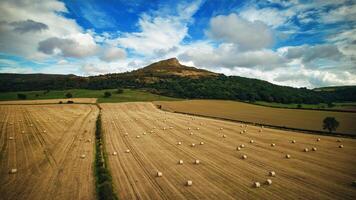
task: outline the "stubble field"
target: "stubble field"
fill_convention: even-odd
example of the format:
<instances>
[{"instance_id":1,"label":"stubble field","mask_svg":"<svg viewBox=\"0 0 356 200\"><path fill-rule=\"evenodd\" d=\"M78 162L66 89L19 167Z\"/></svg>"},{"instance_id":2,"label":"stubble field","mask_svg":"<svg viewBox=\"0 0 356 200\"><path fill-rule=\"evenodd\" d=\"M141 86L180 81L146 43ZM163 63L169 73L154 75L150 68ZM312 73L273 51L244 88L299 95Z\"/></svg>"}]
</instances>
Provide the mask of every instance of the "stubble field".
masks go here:
<instances>
[{"instance_id":1,"label":"stubble field","mask_svg":"<svg viewBox=\"0 0 356 200\"><path fill-rule=\"evenodd\" d=\"M108 155L109 165L114 185L120 199L356 199L356 191L351 183L356 180L356 141L352 139L342 139L338 142L336 137L320 136L266 128L245 125L231 122L164 112L157 109L150 103L123 103L119 104L101 104L102 109L103 131L105 139L105 148ZM261 185L258 189L252 185L258 181ZM271 185L264 184L268 178L272 181ZM191 186L185 185L189 179L193 182ZM275 176L268 176L271 171L275 171ZM157 178L157 172L161 172L162 176ZM241 144L246 147L236 150ZM194 164L195 160L199 160L200 164ZM179 160L183 161L182 165L178 164ZM290 155L289 160L284 156ZM308 147L308 152L303 151ZM343 144L343 148L338 147ZM195 147L190 146L194 143ZM246 159L241 158L245 155Z\"/></svg>"},{"instance_id":2,"label":"stubble field","mask_svg":"<svg viewBox=\"0 0 356 200\"><path fill-rule=\"evenodd\" d=\"M95 121L99 110L93 105L0 105L0 125L1 129L0 142L0 199L28 199L32 200L47 199L81 199L86 200L95 199L95 190L93 173L94 151L94 139ZM85 154L85 158L80 157Z\"/></svg>"}]
</instances>

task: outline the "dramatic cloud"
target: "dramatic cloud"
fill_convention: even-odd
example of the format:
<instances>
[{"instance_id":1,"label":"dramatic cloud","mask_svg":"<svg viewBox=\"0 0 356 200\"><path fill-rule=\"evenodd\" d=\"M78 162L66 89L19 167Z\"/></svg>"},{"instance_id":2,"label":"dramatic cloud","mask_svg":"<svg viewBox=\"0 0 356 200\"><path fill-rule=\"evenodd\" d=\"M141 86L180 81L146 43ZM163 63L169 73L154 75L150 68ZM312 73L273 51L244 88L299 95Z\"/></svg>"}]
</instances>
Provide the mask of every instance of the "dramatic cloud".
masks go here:
<instances>
[{"instance_id":1,"label":"dramatic cloud","mask_svg":"<svg viewBox=\"0 0 356 200\"><path fill-rule=\"evenodd\" d=\"M215 17L210 20L210 29L207 33L210 37L214 39L219 40L230 43L234 43L239 46L239 48L247 50L254 50L268 47L272 45L274 40L272 31L267 25L260 21L251 22L244 19L235 14L231 14L226 16L220 15Z\"/></svg>"},{"instance_id":2,"label":"dramatic cloud","mask_svg":"<svg viewBox=\"0 0 356 200\"><path fill-rule=\"evenodd\" d=\"M10 23L14 28L14 30L21 33L32 32L39 32L43 30L47 30L48 28L48 26L46 24L38 22L29 19L25 21L18 21Z\"/></svg>"},{"instance_id":3,"label":"dramatic cloud","mask_svg":"<svg viewBox=\"0 0 356 200\"><path fill-rule=\"evenodd\" d=\"M343 55L335 45L317 45L315 46L304 46L292 47L288 48L286 55L287 58L289 59L302 58L303 63L307 63L315 60L318 59L339 60Z\"/></svg>"},{"instance_id":4,"label":"dramatic cloud","mask_svg":"<svg viewBox=\"0 0 356 200\"><path fill-rule=\"evenodd\" d=\"M93 55L96 53L97 49L96 43L92 40L92 37L88 34L79 34L81 35L76 35L76 36L69 39L63 38L59 38L55 37L49 38L40 42L39 41L38 49L39 51L49 55L54 55L58 54L64 57L73 57L80 58Z\"/></svg>"}]
</instances>

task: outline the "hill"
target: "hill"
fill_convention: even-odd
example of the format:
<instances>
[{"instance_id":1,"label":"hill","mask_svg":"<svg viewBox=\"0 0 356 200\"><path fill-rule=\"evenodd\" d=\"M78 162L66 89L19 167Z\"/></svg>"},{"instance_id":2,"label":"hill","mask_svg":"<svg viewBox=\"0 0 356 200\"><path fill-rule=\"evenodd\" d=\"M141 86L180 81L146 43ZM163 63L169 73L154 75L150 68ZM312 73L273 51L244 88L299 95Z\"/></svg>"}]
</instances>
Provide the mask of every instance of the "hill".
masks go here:
<instances>
[{"instance_id":1,"label":"hill","mask_svg":"<svg viewBox=\"0 0 356 200\"><path fill-rule=\"evenodd\" d=\"M0 74L0 92L19 91L46 90L88 89L101 90L99 89L127 88L144 89L153 93L178 98L201 99L219 99L248 101L252 102L259 101L282 103L294 103L298 104L303 103L309 104L335 102L356 101L356 87L348 87L335 90L311 90L304 88L296 88L276 85L262 80L247 78L236 76L227 76L201 69L182 65L175 57L170 59L157 62L140 69L129 72L121 73L116 73L86 77L71 75L28 74Z\"/></svg>"}]
</instances>

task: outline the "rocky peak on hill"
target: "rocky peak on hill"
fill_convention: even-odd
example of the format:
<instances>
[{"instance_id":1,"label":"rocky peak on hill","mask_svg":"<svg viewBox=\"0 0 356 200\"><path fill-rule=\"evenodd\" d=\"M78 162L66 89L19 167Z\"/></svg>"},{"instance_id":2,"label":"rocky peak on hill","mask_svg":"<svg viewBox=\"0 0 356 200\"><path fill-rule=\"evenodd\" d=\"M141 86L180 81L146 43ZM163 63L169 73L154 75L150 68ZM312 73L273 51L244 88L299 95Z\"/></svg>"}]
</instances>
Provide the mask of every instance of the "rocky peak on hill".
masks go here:
<instances>
[{"instance_id":1,"label":"rocky peak on hill","mask_svg":"<svg viewBox=\"0 0 356 200\"><path fill-rule=\"evenodd\" d=\"M155 76L168 76L173 75L182 77L186 77L197 78L207 76L218 76L219 74L202 69L194 68L196 67L191 67L180 64L179 60L176 58L170 58L170 59L159 61L151 64L143 68L139 69L133 72L136 74Z\"/></svg>"}]
</instances>

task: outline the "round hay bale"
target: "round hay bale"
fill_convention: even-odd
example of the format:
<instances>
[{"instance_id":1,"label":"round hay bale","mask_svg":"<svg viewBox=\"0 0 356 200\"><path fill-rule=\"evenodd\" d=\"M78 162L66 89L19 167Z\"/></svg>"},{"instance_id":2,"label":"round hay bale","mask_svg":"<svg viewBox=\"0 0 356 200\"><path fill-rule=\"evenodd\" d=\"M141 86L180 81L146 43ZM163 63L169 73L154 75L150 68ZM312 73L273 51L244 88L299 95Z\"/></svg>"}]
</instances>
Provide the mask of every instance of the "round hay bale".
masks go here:
<instances>
[{"instance_id":1,"label":"round hay bale","mask_svg":"<svg viewBox=\"0 0 356 200\"><path fill-rule=\"evenodd\" d=\"M139 134L138 136L137 134L136 138L140 138Z\"/></svg>"},{"instance_id":2,"label":"round hay bale","mask_svg":"<svg viewBox=\"0 0 356 200\"><path fill-rule=\"evenodd\" d=\"M128 135L127 131L126 133L124 133L125 136L129 136Z\"/></svg>"},{"instance_id":3,"label":"round hay bale","mask_svg":"<svg viewBox=\"0 0 356 200\"><path fill-rule=\"evenodd\" d=\"M191 132L190 131L190 135L193 135L195 133Z\"/></svg>"},{"instance_id":4,"label":"round hay bale","mask_svg":"<svg viewBox=\"0 0 356 200\"><path fill-rule=\"evenodd\" d=\"M24 134L25 132L23 129L22 133Z\"/></svg>"},{"instance_id":5,"label":"round hay bale","mask_svg":"<svg viewBox=\"0 0 356 200\"><path fill-rule=\"evenodd\" d=\"M271 146L274 147L275 147L275 143L272 143Z\"/></svg>"},{"instance_id":6,"label":"round hay bale","mask_svg":"<svg viewBox=\"0 0 356 200\"><path fill-rule=\"evenodd\" d=\"M285 157L288 159L290 159L292 157L288 154L287 153Z\"/></svg>"},{"instance_id":7,"label":"round hay bale","mask_svg":"<svg viewBox=\"0 0 356 200\"><path fill-rule=\"evenodd\" d=\"M259 131L260 132L262 132L261 128Z\"/></svg>"},{"instance_id":8,"label":"round hay bale","mask_svg":"<svg viewBox=\"0 0 356 200\"><path fill-rule=\"evenodd\" d=\"M192 142L191 147L195 147L195 143L193 143Z\"/></svg>"},{"instance_id":9,"label":"round hay bale","mask_svg":"<svg viewBox=\"0 0 356 200\"><path fill-rule=\"evenodd\" d=\"M130 153L130 150L128 149L124 152L129 153Z\"/></svg>"},{"instance_id":10,"label":"round hay bale","mask_svg":"<svg viewBox=\"0 0 356 200\"><path fill-rule=\"evenodd\" d=\"M291 143L294 143L292 144L296 143L296 140L292 140Z\"/></svg>"},{"instance_id":11,"label":"round hay bale","mask_svg":"<svg viewBox=\"0 0 356 200\"><path fill-rule=\"evenodd\" d=\"M115 151L111 154L115 156L117 155L117 152Z\"/></svg>"},{"instance_id":12,"label":"round hay bale","mask_svg":"<svg viewBox=\"0 0 356 200\"><path fill-rule=\"evenodd\" d=\"M163 173L159 171L158 171L156 175L158 177L162 177L163 175Z\"/></svg>"},{"instance_id":13,"label":"round hay bale","mask_svg":"<svg viewBox=\"0 0 356 200\"><path fill-rule=\"evenodd\" d=\"M312 151L317 151L317 148L316 147L312 147Z\"/></svg>"},{"instance_id":14,"label":"round hay bale","mask_svg":"<svg viewBox=\"0 0 356 200\"><path fill-rule=\"evenodd\" d=\"M305 149L302 151L307 152L310 150L308 148L303 148Z\"/></svg>"},{"instance_id":15,"label":"round hay bale","mask_svg":"<svg viewBox=\"0 0 356 200\"><path fill-rule=\"evenodd\" d=\"M271 179L267 179L265 183L267 184L265 185L271 185L272 184L272 180Z\"/></svg>"},{"instance_id":16,"label":"round hay bale","mask_svg":"<svg viewBox=\"0 0 356 200\"><path fill-rule=\"evenodd\" d=\"M181 145L183 143L179 141L177 144L177 145Z\"/></svg>"},{"instance_id":17,"label":"round hay bale","mask_svg":"<svg viewBox=\"0 0 356 200\"><path fill-rule=\"evenodd\" d=\"M222 126L220 129L221 130L223 130Z\"/></svg>"},{"instance_id":18,"label":"round hay bale","mask_svg":"<svg viewBox=\"0 0 356 200\"><path fill-rule=\"evenodd\" d=\"M10 174L14 174L17 173L17 169L16 168L12 168L9 172Z\"/></svg>"},{"instance_id":19,"label":"round hay bale","mask_svg":"<svg viewBox=\"0 0 356 200\"><path fill-rule=\"evenodd\" d=\"M187 180L186 185L187 186L192 186L193 182L191 180Z\"/></svg>"},{"instance_id":20,"label":"round hay bale","mask_svg":"<svg viewBox=\"0 0 356 200\"><path fill-rule=\"evenodd\" d=\"M319 138L317 138L318 143L321 139Z\"/></svg>"},{"instance_id":21,"label":"round hay bale","mask_svg":"<svg viewBox=\"0 0 356 200\"><path fill-rule=\"evenodd\" d=\"M198 128L197 126L196 130L200 130L199 126Z\"/></svg>"},{"instance_id":22,"label":"round hay bale","mask_svg":"<svg viewBox=\"0 0 356 200\"><path fill-rule=\"evenodd\" d=\"M250 140L250 143L254 143L254 140Z\"/></svg>"},{"instance_id":23,"label":"round hay bale","mask_svg":"<svg viewBox=\"0 0 356 200\"><path fill-rule=\"evenodd\" d=\"M343 145L339 145L339 148L343 148L344 146Z\"/></svg>"},{"instance_id":24,"label":"round hay bale","mask_svg":"<svg viewBox=\"0 0 356 200\"><path fill-rule=\"evenodd\" d=\"M190 126L189 128L188 126L188 130L191 130Z\"/></svg>"},{"instance_id":25,"label":"round hay bale","mask_svg":"<svg viewBox=\"0 0 356 200\"><path fill-rule=\"evenodd\" d=\"M243 159L247 159L247 155L242 155L241 159L242 158Z\"/></svg>"},{"instance_id":26,"label":"round hay bale","mask_svg":"<svg viewBox=\"0 0 356 200\"><path fill-rule=\"evenodd\" d=\"M243 144L240 145L241 148L245 148L245 145Z\"/></svg>"},{"instance_id":27,"label":"round hay bale","mask_svg":"<svg viewBox=\"0 0 356 200\"><path fill-rule=\"evenodd\" d=\"M341 139L337 139L337 142L341 142Z\"/></svg>"},{"instance_id":28,"label":"round hay bale","mask_svg":"<svg viewBox=\"0 0 356 200\"><path fill-rule=\"evenodd\" d=\"M87 156L84 154L83 154L79 157L83 159Z\"/></svg>"},{"instance_id":29,"label":"round hay bale","mask_svg":"<svg viewBox=\"0 0 356 200\"><path fill-rule=\"evenodd\" d=\"M269 176L273 176L272 177L276 176L276 173L274 171L270 171L269 174Z\"/></svg>"},{"instance_id":30,"label":"round hay bale","mask_svg":"<svg viewBox=\"0 0 356 200\"><path fill-rule=\"evenodd\" d=\"M242 131L245 133L248 131L246 129Z\"/></svg>"},{"instance_id":31,"label":"round hay bale","mask_svg":"<svg viewBox=\"0 0 356 200\"><path fill-rule=\"evenodd\" d=\"M143 135L146 135L146 132L144 132Z\"/></svg>"},{"instance_id":32,"label":"round hay bale","mask_svg":"<svg viewBox=\"0 0 356 200\"><path fill-rule=\"evenodd\" d=\"M236 150L239 151L241 150L241 147L237 147Z\"/></svg>"},{"instance_id":33,"label":"round hay bale","mask_svg":"<svg viewBox=\"0 0 356 200\"><path fill-rule=\"evenodd\" d=\"M90 143L91 141L91 139L87 139L86 142Z\"/></svg>"},{"instance_id":34,"label":"round hay bale","mask_svg":"<svg viewBox=\"0 0 356 200\"><path fill-rule=\"evenodd\" d=\"M243 134L243 131L240 131L240 134Z\"/></svg>"},{"instance_id":35,"label":"round hay bale","mask_svg":"<svg viewBox=\"0 0 356 200\"><path fill-rule=\"evenodd\" d=\"M180 165L184 164L183 163L183 160L179 160L178 163Z\"/></svg>"},{"instance_id":36,"label":"round hay bale","mask_svg":"<svg viewBox=\"0 0 356 200\"><path fill-rule=\"evenodd\" d=\"M200 160L196 160L195 159L194 164L199 165L200 164Z\"/></svg>"},{"instance_id":37,"label":"round hay bale","mask_svg":"<svg viewBox=\"0 0 356 200\"><path fill-rule=\"evenodd\" d=\"M228 136L224 135L221 137L225 138Z\"/></svg>"},{"instance_id":38,"label":"round hay bale","mask_svg":"<svg viewBox=\"0 0 356 200\"><path fill-rule=\"evenodd\" d=\"M10 140L14 140L14 137L10 136L9 139Z\"/></svg>"},{"instance_id":39,"label":"round hay bale","mask_svg":"<svg viewBox=\"0 0 356 200\"><path fill-rule=\"evenodd\" d=\"M258 188L262 185L258 182L254 182L253 186L256 188Z\"/></svg>"},{"instance_id":40,"label":"round hay bale","mask_svg":"<svg viewBox=\"0 0 356 200\"><path fill-rule=\"evenodd\" d=\"M200 142L200 145L204 145L204 142Z\"/></svg>"}]
</instances>

